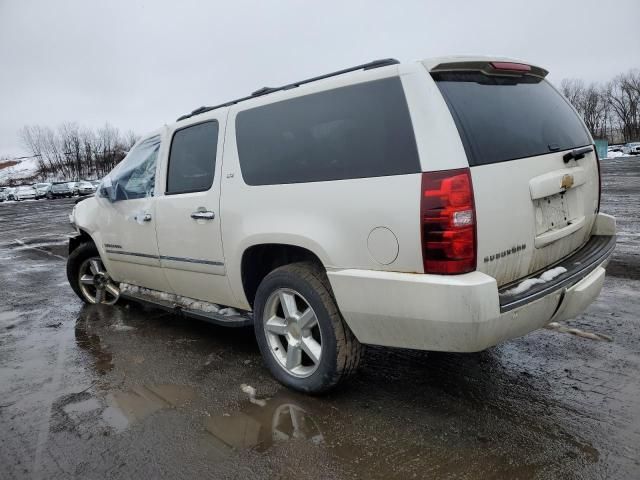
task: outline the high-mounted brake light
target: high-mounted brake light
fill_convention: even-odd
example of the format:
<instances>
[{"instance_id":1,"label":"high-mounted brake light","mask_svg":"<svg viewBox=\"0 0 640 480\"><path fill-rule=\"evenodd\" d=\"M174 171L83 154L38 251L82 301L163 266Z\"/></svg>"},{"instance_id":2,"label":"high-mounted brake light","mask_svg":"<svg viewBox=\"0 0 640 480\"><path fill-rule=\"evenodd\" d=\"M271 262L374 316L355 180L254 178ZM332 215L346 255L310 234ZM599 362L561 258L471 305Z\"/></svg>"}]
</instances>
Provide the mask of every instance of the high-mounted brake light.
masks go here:
<instances>
[{"instance_id":1,"label":"high-mounted brake light","mask_svg":"<svg viewBox=\"0 0 640 480\"><path fill-rule=\"evenodd\" d=\"M496 70L499 70L524 73L522 72L531 72L532 69L530 65L523 64L512 62L491 62L491 66Z\"/></svg>"},{"instance_id":2,"label":"high-mounted brake light","mask_svg":"<svg viewBox=\"0 0 640 480\"><path fill-rule=\"evenodd\" d=\"M435 172L423 173L421 193L421 226L424 272L434 274L459 274L476 270L476 232L475 209L470 172L468 168Z\"/></svg>"}]
</instances>

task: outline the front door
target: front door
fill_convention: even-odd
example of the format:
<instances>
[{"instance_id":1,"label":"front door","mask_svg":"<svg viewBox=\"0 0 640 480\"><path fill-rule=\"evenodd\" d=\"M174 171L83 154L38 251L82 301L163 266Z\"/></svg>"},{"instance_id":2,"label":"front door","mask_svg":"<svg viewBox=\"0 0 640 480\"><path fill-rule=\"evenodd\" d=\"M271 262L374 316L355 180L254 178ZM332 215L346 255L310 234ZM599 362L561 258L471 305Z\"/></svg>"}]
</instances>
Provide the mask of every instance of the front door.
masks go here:
<instances>
[{"instance_id":1,"label":"front door","mask_svg":"<svg viewBox=\"0 0 640 480\"><path fill-rule=\"evenodd\" d=\"M226 276L221 236L221 221L219 213L220 195L220 179L224 122L225 116L178 127L173 133L167 163L164 195L156 196L156 225L160 262L173 291L177 294L224 305L235 303Z\"/></svg>"},{"instance_id":2,"label":"front door","mask_svg":"<svg viewBox=\"0 0 640 480\"><path fill-rule=\"evenodd\" d=\"M106 256L107 267L111 275L118 281L163 291L171 290L160 268L160 262L156 238L154 194L157 161L161 140L159 136L153 136L138 143L121 163L104 179L97 197L101 205L101 217L98 221L102 244Z\"/></svg>"}]
</instances>

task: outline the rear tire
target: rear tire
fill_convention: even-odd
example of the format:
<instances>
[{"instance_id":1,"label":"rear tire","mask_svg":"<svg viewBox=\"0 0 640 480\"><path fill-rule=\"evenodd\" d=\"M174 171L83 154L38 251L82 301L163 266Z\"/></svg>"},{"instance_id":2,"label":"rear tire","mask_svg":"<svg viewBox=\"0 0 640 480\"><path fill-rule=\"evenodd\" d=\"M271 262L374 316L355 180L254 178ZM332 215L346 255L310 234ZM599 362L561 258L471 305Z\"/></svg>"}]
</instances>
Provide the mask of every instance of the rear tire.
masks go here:
<instances>
[{"instance_id":1,"label":"rear tire","mask_svg":"<svg viewBox=\"0 0 640 480\"><path fill-rule=\"evenodd\" d=\"M355 337L340 314L324 269L312 262L301 262L279 267L268 274L259 285L254 302L254 325L257 341L265 363L274 377L281 383L290 388L307 393L319 394L330 390L356 372L364 352L364 348Z\"/></svg>"}]
</instances>

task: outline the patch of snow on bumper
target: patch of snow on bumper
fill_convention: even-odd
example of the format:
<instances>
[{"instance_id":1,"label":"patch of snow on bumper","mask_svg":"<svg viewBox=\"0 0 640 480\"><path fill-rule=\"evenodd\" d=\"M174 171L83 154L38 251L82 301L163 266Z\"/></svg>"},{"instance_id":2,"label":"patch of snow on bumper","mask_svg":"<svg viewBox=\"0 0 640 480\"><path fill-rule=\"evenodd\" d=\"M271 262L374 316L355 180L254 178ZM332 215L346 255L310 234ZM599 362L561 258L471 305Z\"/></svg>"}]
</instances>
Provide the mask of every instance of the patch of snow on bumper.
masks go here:
<instances>
[{"instance_id":1,"label":"patch of snow on bumper","mask_svg":"<svg viewBox=\"0 0 640 480\"><path fill-rule=\"evenodd\" d=\"M563 267L557 267L546 271L536 278L529 278L523 281L515 287L504 292L503 295L515 295L520 294L528 290L535 285L547 283L562 274L567 272L567 269Z\"/></svg>"}]
</instances>

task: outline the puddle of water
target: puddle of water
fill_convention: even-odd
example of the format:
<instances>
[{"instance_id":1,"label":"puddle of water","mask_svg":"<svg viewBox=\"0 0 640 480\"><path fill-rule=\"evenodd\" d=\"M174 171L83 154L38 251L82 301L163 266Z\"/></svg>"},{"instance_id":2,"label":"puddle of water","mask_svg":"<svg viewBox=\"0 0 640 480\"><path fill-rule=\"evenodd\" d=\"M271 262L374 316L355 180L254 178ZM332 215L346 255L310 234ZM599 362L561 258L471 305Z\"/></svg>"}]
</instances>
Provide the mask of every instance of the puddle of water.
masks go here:
<instances>
[{"instance_id":1,"label":"puddle of water","mask_svg":"<svg viewBox=\"0 0 640 480\"><path fill-rule=\"evenodd\" d=\"M103 348L99 335L93 334L89 334L82 323L76 323L75 334L76 343L79 348L88 352L93 362L94 367L99 374L104 374L110 371L113 367L112 354Z\"/></svg>"},{"instance_id":2,"label":"puddle of water","mask_svg":"<svg viewBox=\"0 0 640 480\"><path fill-rule=\"evenodd\" d=\"M205 428L218 448L226 450L246 449L267 450L276 443L298 440L307 441L316 445L324 442L324 436L318 424L310 414L290 397L281 394L259 403L251 399L242 405L240 410L233 413L210 417L205 422Z\"/></svg>"},{"instance_id":3,"label":"puddle of water","mask_svg":"<svg viewBox=\"0 0 640 480\"><path fill-rule=\"evenodd\" d=\"M193 388L187 386L169 385L158 385L136 386L128 390L113 392L106 397L108 406L102 413L103 420L111 427L118 432L125 430L130 424L141 421L153 413L166 408L174 408L183 406L195 397L195 392Z\"/></svg>"}]
</instances>

